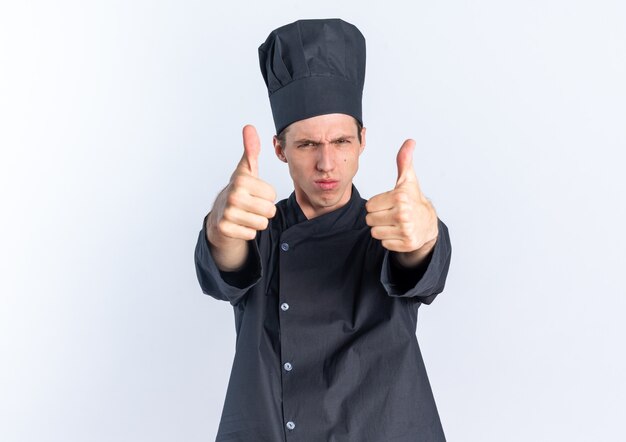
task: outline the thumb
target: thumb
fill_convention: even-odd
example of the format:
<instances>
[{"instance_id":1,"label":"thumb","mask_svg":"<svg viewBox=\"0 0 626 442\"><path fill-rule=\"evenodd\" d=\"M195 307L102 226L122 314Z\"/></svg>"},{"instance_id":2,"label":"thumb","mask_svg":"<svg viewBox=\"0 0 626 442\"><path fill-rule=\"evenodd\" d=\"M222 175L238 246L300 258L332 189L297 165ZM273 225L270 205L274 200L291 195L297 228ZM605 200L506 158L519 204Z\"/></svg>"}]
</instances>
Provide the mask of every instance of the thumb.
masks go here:
<instances>
[{"instance_id":1,"label":"thumb","mask_svg":"<svg viewBox=\"0 0 626 442\"><path fill-rule=\"evenodd\" d=\"M415 145L415 141L411 139L407 139L402 145L397 155L397 164L398 174L396 186L408 181L417 181L413 166L413 156L412 156Z\"/></svg>"},{"instance_id":2,"label":"thumb","mask_svg":"<svg viewBox=\"0 0 626 442\"><path fill-rule=\"evenodd\" d=\"M258 178L258 159L261 148L260 141L256 130L253 125L245 125L243 129L243 135L244 153L238 165L238 169L242 169L253 176Z\"/></svg>"}]
</instances>

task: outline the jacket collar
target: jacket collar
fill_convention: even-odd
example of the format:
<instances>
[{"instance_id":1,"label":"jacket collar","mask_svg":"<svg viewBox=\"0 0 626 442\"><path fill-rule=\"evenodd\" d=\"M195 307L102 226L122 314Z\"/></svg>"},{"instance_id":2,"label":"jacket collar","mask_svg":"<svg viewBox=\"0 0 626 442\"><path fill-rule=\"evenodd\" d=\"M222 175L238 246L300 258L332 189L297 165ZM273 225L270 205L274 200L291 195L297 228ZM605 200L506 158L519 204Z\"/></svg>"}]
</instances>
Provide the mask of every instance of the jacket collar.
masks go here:
<instances>
[{"instance_id":1,"label":"jacket collar","mask_svg":"<svg viewBox=\"0 0 626 442\"><path fill-rule=\"evenodd\" d=\"M287 201L286 220L286 227L285 231L294 229L299 231L306 228L306 236L324 232L330 233L361 228L365 224L364 217L359 216L364 210L365 200L362 199L356 187L352 183L351 192L351 196L348 202L340 208L308 220L296 200L295 191L291 193Z\"/></svg>"}]
</instances>

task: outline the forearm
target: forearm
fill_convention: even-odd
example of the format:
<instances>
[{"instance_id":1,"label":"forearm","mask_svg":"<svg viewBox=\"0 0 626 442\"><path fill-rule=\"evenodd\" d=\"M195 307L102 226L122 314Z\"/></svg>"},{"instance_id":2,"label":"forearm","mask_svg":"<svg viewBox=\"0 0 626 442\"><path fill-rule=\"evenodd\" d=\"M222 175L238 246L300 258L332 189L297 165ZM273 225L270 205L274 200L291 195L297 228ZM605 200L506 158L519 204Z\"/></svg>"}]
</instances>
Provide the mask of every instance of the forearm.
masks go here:
<instances>
[{"instance_id":1,"label":"forearm","mask_svg":"<svg viewBox=\"0 0 626 442\"><path fill-rule=\"evenodd\" d=\"M246 240L240 239L229 238L219 233L214 224L210 212L206 219L206 239L212 256L219 270L225 272L232 272L241 269L245 263L249 252L249 248Z\"/></svg>"}]
</instances>

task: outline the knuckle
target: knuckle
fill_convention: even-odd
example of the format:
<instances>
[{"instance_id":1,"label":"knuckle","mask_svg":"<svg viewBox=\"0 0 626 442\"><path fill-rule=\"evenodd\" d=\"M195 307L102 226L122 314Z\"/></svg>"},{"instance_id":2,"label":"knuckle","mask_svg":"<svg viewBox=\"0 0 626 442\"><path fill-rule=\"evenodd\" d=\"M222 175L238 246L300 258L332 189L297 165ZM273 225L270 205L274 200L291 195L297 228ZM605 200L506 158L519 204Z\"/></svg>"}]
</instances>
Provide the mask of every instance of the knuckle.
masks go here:
<instances>
[{"instance_id":1,"label":"knuckle","mask_svg":"<svg viewBox=\"0 0 626 442\"><path fill-rule=\"evenodd\" d=\"M412 242L413 240L412 230L410 227L406 226L400 231L400 235L402 239L403 242Z\"/></svg>"},{"instance_id":2,"label":"knuckle","mask_svg":"<svg viewBox=\"0 0 626 442\"><path fill-rule=\"evenodd\" d=\"M416 231L416 227L415 223L409 222L408 222L404 224L404 229L407 235L414 235L415 231Z\"/></svg>"},{"instance_id":3,"label":"knuckle","mask_svg":"<svg viewBox=\"0 0 626 442\"><path fill-rule=\"evenodd\" d=\"M236 206L240 205L241 202L239 194L235 191L229 193L226 199L227 205L230 206Z\"/></svg>"},{"instance_id":4,"label":"knuckle","mask_svg":"<svg viewBox=\"0 0 626 442\"><path fill-rule=\"evenodd\" d=\"M411 219L411 215L409 211L405 208L400 208L394 215L394 219L396 222L403 223L408 223Z\"/></svg>"},{"instance_id":5,"label":"knuckle","mask_svg":"<svg viewBox=\"0 0 626 442\"><path fill-rule=\"evenodd\" d=\"M248 177L244 175L238 174L233 179L233 183L232 181L233 186L235 189L239 189L245 187L248 181Z\"/></svg>"},{"instance_id":6,"label":"knuckle","mask_svg":"<svg viewBox=\"0 0 626 442\"><path fill-rule=\"evenodd\" d=\"M403 191L398 191L393 194L393 199L396 204L400 205L408 203L409 199L407 194Z\"/></svg>"},{"instance_id":7,"label":"knuckle","mask_svg":"<svg viewBox=\"0 0 626 442\"><path fill-rule=\"evenodd\" d=\"M223 235L225 235L228 233L229 229L229 224L227 220L223 219L222 219L218 221L217 226L216 226L219 233Z\"/></svg>"},{"instance_id":8,"label":"knuckle","mask_svg":"<svg viewBox=\"0 0 626 442\"><path fill-rule=\"evenodd\" d=\"M421 239L416 235L411 232L411 233L406 236L404 241L406 244L409 251L417 250L420 246L421 247L422 243Z\"/></svg>"},{"instance_id":9,"label":"knuckle","mask_svg":"<svg viewBox=\"0 0 626 442\"><path fill-rule=\"evenodd\" d=\"M269 191L268 193L272 201L276 200L277 196L275 189L270 185L268 183Z\"/></svg>"},{"instance_id":10,"label":"knuckle","mask_svg":"<svg viewBox=\"0 0 626 442\"><path fill-rule=\"evenodd\" d=\"M231 206L226 206L228 207L224 208L222 219L222 221L227 220L232 220L233 218L233 207Z\"/></svg>"}]
</instances>

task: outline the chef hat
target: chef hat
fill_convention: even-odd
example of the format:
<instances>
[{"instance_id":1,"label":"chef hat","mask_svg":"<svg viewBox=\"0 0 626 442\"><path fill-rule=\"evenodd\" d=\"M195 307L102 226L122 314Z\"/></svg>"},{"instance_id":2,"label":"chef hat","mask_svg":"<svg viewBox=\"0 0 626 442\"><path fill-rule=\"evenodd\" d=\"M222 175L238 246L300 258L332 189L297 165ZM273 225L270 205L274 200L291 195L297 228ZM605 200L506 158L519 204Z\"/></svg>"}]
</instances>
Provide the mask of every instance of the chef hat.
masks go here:
<instances>
[{"instance_id":1,"label":"chef hat","mask_svg":"<svg viewBox=\"0 0 626 442\"><path fill-rule=\"evenodd\" d=\"M290 124L296 121L323 114L334 113L342 113L354 116L362 125L362 93L364 84L366 51L364 37L356 26L337 18L299 20L273 30L258 50L261 71L268 90L277 135Z\"/></svg>"}]
</instances>

